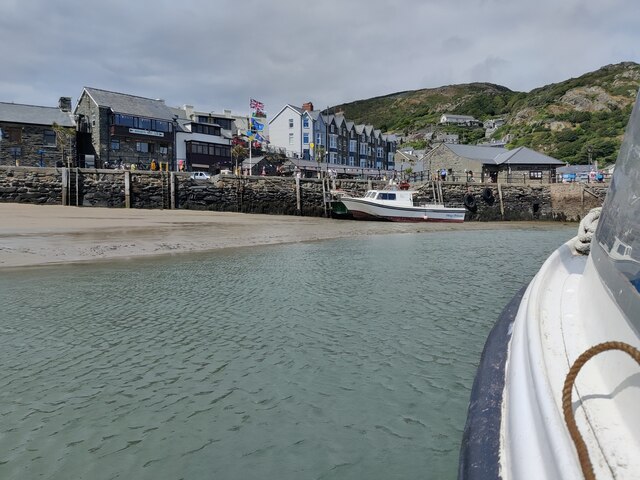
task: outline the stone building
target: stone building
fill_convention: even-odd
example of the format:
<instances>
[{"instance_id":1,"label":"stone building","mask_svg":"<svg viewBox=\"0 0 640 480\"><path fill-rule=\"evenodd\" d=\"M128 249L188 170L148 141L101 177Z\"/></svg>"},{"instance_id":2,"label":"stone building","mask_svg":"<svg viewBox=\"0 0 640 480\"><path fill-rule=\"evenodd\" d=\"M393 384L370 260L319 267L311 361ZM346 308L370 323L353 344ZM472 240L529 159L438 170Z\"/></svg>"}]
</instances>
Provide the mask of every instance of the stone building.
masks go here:
<instances>
[{"instance_id":1,"label":"stone building","mask_svg":"<svg viewBox=\"0 0 640 480\"><path fill-rule=\"evenodd\" d=\"M507 181L530 181L551 182L555 180L556 174L556 168L563 166L563 162L522 146L512 150L500 147L446 144L442 143L427 153L424 157L424 168L431 174L437 174L444 168L447 172L447 179L463 181L472 177L476 181L496 181L499 177Z\"/></svg>"},{"instance_id":2,"label":"stone building","mask_svg":"<svg viewBox=\"0 0 640 480\"><path fill-rule=\"evenodd\" d=\"M82 165L90 166L87 160L92 159L96 167L123 164L134 164L141 168L148 168L153 160L162 165L169 164L170 169L175 170L175 133L178 128L177 115L163 100L146 98L132 95L85 87L74 112L77 116L80 161Z\"/></svg>"},{"instance_id":3,"label":"stone building","mask_svg":"<svg viewBox=\"0 0 640 480\"><path fill-rule=\"evenodd\" d=\"M71 113L71 98L61 96L58 107L35 106L0 102L0 165L38 166L75 165L76 155L76 125L74 117Z\"/></svg>"}]
</instances>

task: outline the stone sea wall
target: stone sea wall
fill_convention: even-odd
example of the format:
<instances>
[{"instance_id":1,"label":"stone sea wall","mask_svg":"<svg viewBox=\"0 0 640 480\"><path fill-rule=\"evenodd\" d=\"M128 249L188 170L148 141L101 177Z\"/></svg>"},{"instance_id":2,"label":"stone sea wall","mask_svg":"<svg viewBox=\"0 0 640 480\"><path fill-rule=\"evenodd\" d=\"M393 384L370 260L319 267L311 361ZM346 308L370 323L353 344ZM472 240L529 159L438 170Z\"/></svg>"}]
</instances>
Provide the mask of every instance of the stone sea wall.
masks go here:
<instances>
[{"instance_id":1,"label":"stone sea wall","mask_svg":"<svg viewBox=\"0 0 640 480\"><path fill-rule=\"evenodd\" d=\"M177 173L91 169L38 168L0 166L0 202L77 205L86 207L135 208L170 208L286 215L323 216L325 212L322 181L315 179L302 179L298 181L290 177L249 177L221 176L205 181L192 180L188 173ZM608 186L604 184L545 184L537 185L462 183L446 182L440 185L445 205L457 206L468 205L467 221L541 220L578 221L592 208L602 205ZM358 195L373 187L381 188L384 183L361 180L337 180L333 186ZM421 201L430 202L434 200L434 188L430 184L418 188Z\"/></svg>"}]
</instances>

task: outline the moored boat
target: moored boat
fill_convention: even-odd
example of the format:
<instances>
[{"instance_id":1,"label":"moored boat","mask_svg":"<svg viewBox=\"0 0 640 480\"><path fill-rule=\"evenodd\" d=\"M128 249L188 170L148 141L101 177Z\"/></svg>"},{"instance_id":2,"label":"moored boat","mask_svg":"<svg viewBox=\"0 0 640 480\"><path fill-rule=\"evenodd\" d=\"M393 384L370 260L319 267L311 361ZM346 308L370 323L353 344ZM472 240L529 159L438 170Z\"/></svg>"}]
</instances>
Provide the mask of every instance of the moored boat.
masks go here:
<instances>
[{"instance_id":1,"label":"moored boat","mask_svg":"<svg viewBox=\"0 0 640 480\"><path fill-rule=\"evenodd\" d=\"M601 212L595 211L583 218L578 236L560 247L547 260L529 285L518 294L506 308L487 339L473 387L460 455L459 479L632 479L640 475L640 363L640 107L637 100L617 162L614 176Z\"/></svg>"},{"instance_id":2,"label":"moored boat","mask_svg":"<svg viewBox=\"0 0 640 480\"><path fill-rule=\"evenodd\" d=\"M341 193L332 204L332 211L345 212L354 219L369 220L381 220L399 222L454 222L459 223L464 222L466 208L448 207L441 204L416 204L414 198L418 192L409 189L402 184L400 188L373 190L368 190L363 197L356 197Z\"/></svg>"}]
</instances>

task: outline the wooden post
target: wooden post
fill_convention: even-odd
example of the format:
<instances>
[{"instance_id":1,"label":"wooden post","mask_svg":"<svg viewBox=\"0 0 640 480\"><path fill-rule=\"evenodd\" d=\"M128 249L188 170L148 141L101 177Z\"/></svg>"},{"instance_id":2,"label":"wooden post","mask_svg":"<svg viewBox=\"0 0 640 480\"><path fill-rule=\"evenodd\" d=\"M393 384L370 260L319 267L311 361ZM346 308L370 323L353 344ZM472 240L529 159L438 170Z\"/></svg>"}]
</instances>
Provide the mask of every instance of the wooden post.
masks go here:
<instances>
[{"instance_id":1,"label":"wooden post","mask_svg":"<svg viewBox=\"0 0 640 480\"><path fill-rule=\"evenodd\" d=\"M130 182L130 171L126 170L124 172L124 177L125 199L125 208L131 208Z\"/></svg>"},{"instance_id":2,"label":"wooden post","mask_svg":"<svg viewBox=\"0 0 640 480\"><path fill-rule=\"evenodd\" d=\"M175 172L171 172L170 175L170 208L175 210L176 206L176 181Z\"/></svg>"},{"instance_id":3,"label":"wooden post","mask_svg":"<svg viewBox=\"0 0 640 480\"><path fill-rule=\"evenodd\" d=\"M297 208L298 215L301 215L301 198L300 183L300 179L296 175L295 179L296 193L296 198L297 204L296 208Z\"/></svg>"},{"instance_id":4,"label":"wooden post","mask_svg":"<svg viewBox=\"0 0 640 480\"><path fill-rule=\"evenodd\" d=\"M324 172L320 171L321 180L322 184L322 198L324 210L324 215L325 219L328 215L327 214L327 208L326 193L324 192L328 191L325 188L325 178L323 177L323 173ZM328 183L328 177L326 180L327 180Z\"/></svg>"},{"instance_id":5,"label":"wooden post","mask_svg":"<svg viewBox=\"0 0 640 480\"><path fill-rule=\"evenodd\" d=\"M500 183L497 184L499 197L500 202L501 218L503 221L504 219L504 206L502 192Z\"/></svg>"},{"instance_id":6,"label":"wooden post","mask_svg":"<svg viewBox=\"0 0 640 480\"><path fill-rule=\"evenodd\" d=\"M76 175L75 184L75 194L76 206L79 206L79 177L80 177L79 173L79 169L77 166L75 170Z\"/></svg>"},{"instance_id":7,"label":"wooden post","mask_svg":"<svg viewBox=\"0 0 640 480\"><path fill-rule=\"evenodd\" d=\"M61 201L63 206L67 206L68 202L68 193L67 195L68 187L68 183L69 173L67 168L62 166L61 171L62 197Z\"/></svg>"}]
</instances>

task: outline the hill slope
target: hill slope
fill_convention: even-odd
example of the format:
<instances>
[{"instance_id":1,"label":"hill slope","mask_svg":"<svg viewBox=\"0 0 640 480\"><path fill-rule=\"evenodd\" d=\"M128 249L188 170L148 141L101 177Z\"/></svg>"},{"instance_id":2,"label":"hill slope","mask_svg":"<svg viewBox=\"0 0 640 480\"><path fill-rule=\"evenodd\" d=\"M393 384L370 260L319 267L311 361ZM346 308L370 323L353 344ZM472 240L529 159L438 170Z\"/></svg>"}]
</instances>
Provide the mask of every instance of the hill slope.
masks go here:
<instances>
[{"instance_id":1,"label":"hill slope","mask_svg":"<svg viewBox=\"0 0 640 480\"><path fill-rule=\"evenodd\" d=\"M368 123L385 131L391 131L407 136L427 128L435 128L459 134L464 143L475 143L484 139L484 130L437 126L438 118L444 113L471 115L481 120L498 117L505 118L506 124L493 134L493 138L508 138L508 147L527 146L569 163L585 163L590 157L603 162L614 161L640 84L640 64L625 62L606 66L596 71L558 83L535 89L528 93L512 91L505 87L487 83L474 83L403 92L334 106L331 111L344 111L346 117L359 123Z\"/></svg>"}]
</instances>

